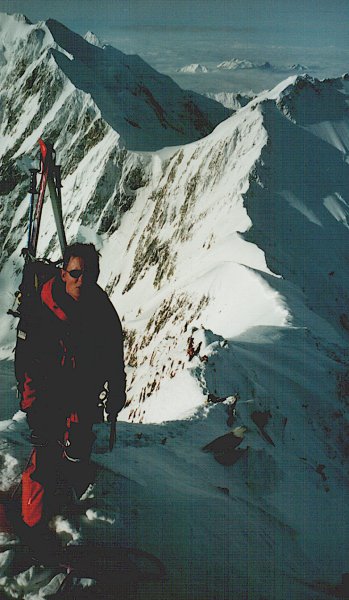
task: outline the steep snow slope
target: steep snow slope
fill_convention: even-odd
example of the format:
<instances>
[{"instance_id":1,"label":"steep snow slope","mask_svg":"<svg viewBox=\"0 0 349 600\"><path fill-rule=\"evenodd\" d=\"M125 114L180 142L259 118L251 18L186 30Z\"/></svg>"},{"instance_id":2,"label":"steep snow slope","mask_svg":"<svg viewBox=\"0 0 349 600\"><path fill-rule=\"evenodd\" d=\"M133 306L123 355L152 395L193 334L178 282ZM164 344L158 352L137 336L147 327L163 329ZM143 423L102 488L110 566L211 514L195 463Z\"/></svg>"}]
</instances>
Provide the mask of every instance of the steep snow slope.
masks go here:
<instances>
[{"instance_id":1,"label":"steep snow slope","mask_svg":"<svg viewBox=\"0 0 349 600\"><path fill-rule=\"evenodd\" d=\"M326 585L339 583L341 574L349 569L347 435L348 373L347 260L348 166L343 148L322 137L324 120L344 141L347 116L346 78L322 82L294 76L271 91L258 96L203 139L184 146L144 154L121 151L118 136L110 127L71 170L64 143L66 112L56 121L60 158L64 171L65 214L69 238L95 239L102 250L101 283L109 292L123 320L128 374L128 404L121 416L117 449L110 455L104 452L107 431L101 431L94 458L99 468L94 495L95 509L77 523L55 524L73 539L115 538L121 543L140 546L160 556L167 566L168 580L162 585L137 590L134 597L198 600L227 599L312 600L328 597ZM2 428L2 490L10 485L22 467L29 448L20 414L11 420L10 402L15 402L8 363L2 363L5 401ZM18 577L10 576L7 557L2 556L3 572L2 587L10 593L29 597L57 584L50 571L34 570ZM6 249L10 257L1 273L2 298L10 293L24 230L25 199L8 222L9 234ZM56 251L52 227L47 214L40 248ZM5 316L1 322L5 357L10 345L11 335ZM30 150L22 137L15 160L25 164L22 152ZM308 103L316 95L318 108L311 118ZM98 109L92 101L86 105L97 119ZM8 195L12 201L22 188L17 185Z\"/></svg>"}]
</instances>

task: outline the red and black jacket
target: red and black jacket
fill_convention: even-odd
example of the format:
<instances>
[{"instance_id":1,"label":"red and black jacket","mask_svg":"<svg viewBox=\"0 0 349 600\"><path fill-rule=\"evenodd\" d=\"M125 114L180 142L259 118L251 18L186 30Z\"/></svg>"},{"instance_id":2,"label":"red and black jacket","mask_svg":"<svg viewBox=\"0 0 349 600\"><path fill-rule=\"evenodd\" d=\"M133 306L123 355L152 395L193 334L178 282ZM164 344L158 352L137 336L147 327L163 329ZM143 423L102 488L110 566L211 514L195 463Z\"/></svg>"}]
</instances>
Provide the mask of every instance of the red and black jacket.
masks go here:
<instances>
[{"instance_id":1,"label":"red and black jacket","mask_svg":"<svg viewBox=\"0 0 349 600\"><path fill-rule=\"evenodd\" d=\"M58 276L46 282L42 288L39 301L32 315L19 327L16 349L15 369L21 395L21 407L27 414L30 427L54 433L72 411L77 411L80 419L90 423L101 421L102 410L98 406L100 393L107 380L109 391L106 409L113 419L125 404L125 378L123 352L122 330L119 318L107 295L97 284L90 287L79 302L75 302L65 291L64 285Z\"/></svg>"}]
</instances>

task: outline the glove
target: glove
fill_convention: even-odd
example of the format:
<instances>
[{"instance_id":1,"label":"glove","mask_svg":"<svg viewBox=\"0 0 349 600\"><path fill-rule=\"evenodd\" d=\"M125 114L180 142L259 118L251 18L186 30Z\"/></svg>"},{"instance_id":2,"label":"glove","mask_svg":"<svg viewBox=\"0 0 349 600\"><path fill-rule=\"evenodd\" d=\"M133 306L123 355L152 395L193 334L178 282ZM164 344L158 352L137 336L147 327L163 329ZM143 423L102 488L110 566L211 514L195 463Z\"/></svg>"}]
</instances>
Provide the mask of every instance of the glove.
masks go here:
<instances>
[{"instance_id":1,"label":"glove","mask_svg":"<svg viewBox=\"0 0 349 600\"><path fill-rule=\"evenodd\" d=\"M99 395L99 402L98 406L101 410L103 415L102 421L106 423L113 423L117 420L118 412L115 412L115 410L111 410L110 407L111 404L114 406L115 402L111 403L110 399L109 396L108 382L106 382L103 389Z\"/></svg>"},{"instance_id":2,"label":"glove","mask_svg":"<svg viewBox=\"0 0 349 600\"><path fill-rule=\"evenodd\" d=\"M108 386L107 382L106 382L103 389L99 395L99 399L98 408L100 409L101 413L101 422L108 422L108 419L109 415L106 408L108 399Z\"/></svg>"}]
</instances>

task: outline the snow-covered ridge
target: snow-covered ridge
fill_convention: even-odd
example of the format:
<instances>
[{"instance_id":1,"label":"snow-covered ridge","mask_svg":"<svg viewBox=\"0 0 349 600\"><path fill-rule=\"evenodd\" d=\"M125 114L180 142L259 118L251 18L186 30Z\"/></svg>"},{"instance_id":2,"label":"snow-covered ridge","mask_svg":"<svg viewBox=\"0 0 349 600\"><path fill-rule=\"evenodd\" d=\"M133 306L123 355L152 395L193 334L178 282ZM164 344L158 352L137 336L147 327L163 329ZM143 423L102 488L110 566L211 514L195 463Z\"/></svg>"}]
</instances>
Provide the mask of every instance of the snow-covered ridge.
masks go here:
<instances>
[{"instance_id":1,"label":"snow-covered ridge","mask_svg":"<svg viewBox=\"0 0 349 600\"><path fill-rule=\"evenodd\" d=\"M258 246L266 251L267 264L274 272L299 285L301 280L295 279L288 267L287 253L294 242L298 246L295 236L290 238L283 229L283 221L275 223L274 242L270 240L269 220L276 214L276 206L286 215L286 210L280 202L281 197L292 214L293 210L311 223L320 226L319 235L324 237L306 250L315 258L317 244L328 244L333 228L340 227L336 235L339 245L345 247L346 231L345 182L341 173L343 158L339 153L331 180L334 195L333 206L329 200L317 206L316 194L321 194L322 179L313 189L311 197L299 197L300 190L307 189L308 177L304 177L300 162L306 157L299 149L306 142L306 153L311 153L310 144L319 145L319 139L313 136L305 141L296 124L292 135L288 128L292 127L289 115L284 114L282 98L291 94L298 98L299 82L303 80L305 100L308 79L291 78L271 91L259 96L218 127L209 137L176 153L170 162L160 187L151 197L156 202L153 210L149 204L152 216L146 229L140 227L141 235L133 236L131 248L135 247L135 256L130 276L128 268L119 281L129 305L137 305L137 296L140 292L145 306L144 290L149 288L146 282L150 278L160 290L167 281L182 281L180 264L187 265L186 255L191 256L191 269L199 268L200 277L195 277L195 288L190 297L200 289L211 289L209 309L200 310L191 325L212 328L223 336L231 337L239 333L230 326L239 326L243 332L254 325L244 319L257 318L255 325L265 324L265 317L279 326L290 320L303 326L305 317L296 311L288 311L277 292L274 296L265 289L269 310L263 311L261 302L263 297L262 290L244 297L244 291L257 284L258 278L246 279L235 262L269 273L262 255L243 244L239 250L239 234L245 232L246 239L254 241L258 239ZM158 339L151 335L137 343L137 327L133 328L130 352L136 364L142 363L154 348L153 362L157 371L162 357L174 354L174 350L158 344ZM326 335L336 338L335 329L342 330L338 314L333 318L330 299L323 297L322 306L317 313L328 322ZM220 268L218 303L214 301L214 285L204 275L200 247L209 249L207 263L215 279ZM311 298L310 307L321 293L322 279L315 281L310 268L305 286ZM297 167L294 172L295 161L288 161L287 139L292 139L298 152ZM159 411L157 402L159 381L154 371L154 393L150 395L145 407L145 416L154 400ZM270 245L275 243L278 238L283 259L268 258ZM177 307L176 292L166 309L171 314L183 308L184 296ZM224 283L232 279L240 282L230 302L222 299L230 298L231 294ZM270 274L262 280L280 292L284 286L275 278L273 284ZM234 199L234 215L237 237L233 235L234 225L226 215L230 209L230 200ZM273 189L266 176L272 163L278 166L273 170ZM326 145L323 152L331 162L335 159L331 147ZM264 236L257 235L254 224L263 221ZM174 321L162 325L169 333L175 329ZM269 144L277 145L278 152L270 158ZM309 183L317 169L315 159L309 174ZM238 269L233 276L224 275L225 269ZM291 260L301 261L303 256L301 249ZM232 322L227 318L233 304L235 317ZM254 196L265 198L261 205L250 199ZM345 291L341 284L336 298L345 296ZM270 216L267 207L274 197L276 204L272 206ZM158 234L152 233L157 221L161 227ZM246 217L252 213L257 215L251 224ZM328 265L324 269L324 279L332 269ZM339 310L346 311L344 299ZM258 297L258 307L253 305L253 299ZM141 203L144 224L144 198ZM144 327L143 317L139 318L140 327ZM164 310L166 303L159 306L160 313ZM289 244L284 247L283 239L289 239ZM178 363L183 365L183 356L178 358ZM163 399L169 395L168 385ZM286 192L283 187L283 177L286 183ZM179 247L176 240L185 242ZM324 107L328 101L324 93ZM225 261L223 256L235 258ZM243 219L245 205L248 211ZM239 217L238 206L243 210ZM236 140L243 140L241 147ZM302 240L299 248L305 248ZM185 278L186 265L182 271ZM206 232L204 222L209 226Z\"/></svg>"}]
</instances>

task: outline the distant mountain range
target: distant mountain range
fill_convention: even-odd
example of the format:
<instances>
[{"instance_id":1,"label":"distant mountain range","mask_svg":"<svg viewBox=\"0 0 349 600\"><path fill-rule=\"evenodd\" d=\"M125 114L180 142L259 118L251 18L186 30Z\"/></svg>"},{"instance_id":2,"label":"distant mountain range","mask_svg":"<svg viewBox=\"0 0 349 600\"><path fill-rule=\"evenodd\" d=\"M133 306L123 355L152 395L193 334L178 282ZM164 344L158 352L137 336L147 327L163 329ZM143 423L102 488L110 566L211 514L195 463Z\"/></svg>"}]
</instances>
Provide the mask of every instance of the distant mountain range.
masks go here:
<instances>
[{"instance_id":1,"label":"distant mountain range","mask_svg":"<svg viewBox=\"0 0 349 600\"><path fill-rule=\"evenodd\" d=\"M248 69L272 69L272 65L268 62L260 64L253 63L247 60L241 60L236 58L230 59L232 60L222 62L217 65L217 69L224 70Z\"/></svg>"},{"instance_id":2,"label":"distant mountain range","mask_svg":"<svg viewBox=\"0 0 349 600\"><path fill-rule=\"evenodd\" d=\"M246 70L251 69L262 70L289 71L304 72L308 70L308 67L300 64L294 64L286 66L275 66L266 60L264 63L255 63L245 59L232 58L232 59L221 62L214 67L208 67L204 65L195 63L196 64L190 64L177 69L177 72L182 73L194 74L199 73L209 73L218 70L223 71Z\"/></svg>"}]
</instances>

